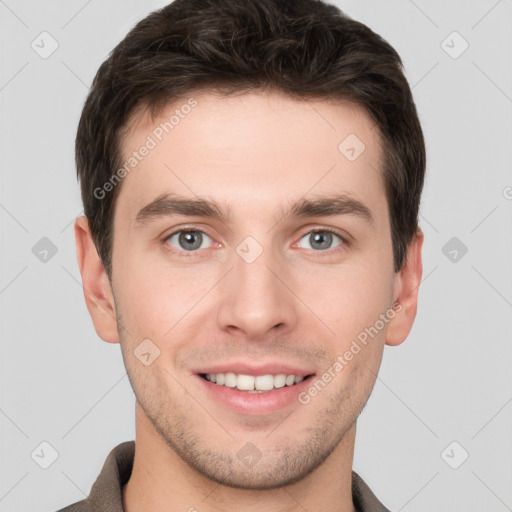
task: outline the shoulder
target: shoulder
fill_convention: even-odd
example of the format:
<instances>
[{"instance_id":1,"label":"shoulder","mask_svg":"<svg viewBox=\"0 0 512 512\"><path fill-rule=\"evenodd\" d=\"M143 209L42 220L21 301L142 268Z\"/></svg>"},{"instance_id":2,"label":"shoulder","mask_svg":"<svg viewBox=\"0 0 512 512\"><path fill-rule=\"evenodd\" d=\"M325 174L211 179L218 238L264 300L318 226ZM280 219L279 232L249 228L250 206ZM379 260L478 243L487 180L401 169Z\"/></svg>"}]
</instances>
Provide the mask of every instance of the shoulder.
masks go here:
<instances>
[{"instance_id":1,"label":"shoulder","mask_svg":"<svg viewBox=\"0 0 512 512\"><path fill-rule=\"evenodd\" d=\"M93 512L91 507L87 499L84 499L59 510L56 512Z\"/></svg>"},{"instance_id":2,"label":"shoulder","mask_svg":"<svg viewBox=\"0 0 512 512\"><path fill-rule=\"evenodd\" d=\"M352 474L352 494L354 505L356 508L357 512L390 512L377 498L370 488L358 474L353 471Z\"/></svg>"}]
</instances>

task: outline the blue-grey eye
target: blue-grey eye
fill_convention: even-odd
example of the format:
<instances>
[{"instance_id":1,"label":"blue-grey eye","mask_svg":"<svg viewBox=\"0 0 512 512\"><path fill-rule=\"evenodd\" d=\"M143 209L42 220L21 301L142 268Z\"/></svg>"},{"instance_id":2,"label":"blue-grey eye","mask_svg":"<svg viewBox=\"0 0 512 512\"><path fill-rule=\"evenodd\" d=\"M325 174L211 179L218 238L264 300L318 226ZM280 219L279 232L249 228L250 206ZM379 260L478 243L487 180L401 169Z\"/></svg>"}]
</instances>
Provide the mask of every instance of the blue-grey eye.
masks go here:
<instances>
[{"instance_id":1,"label":"blue-grey eye","mask_svg":"<svg viewBox=\"0 0 512 512\"><path fill-rule=\"evenodd\" d=\"M176 249L188 251L195 251L199 249L207 248L211 242L211 238L203 232L198 230L190 230L186 231L182 230L175 233L167 238L167 242Z\"/></svg>"},{"instance_id":2,"label":"blue-grey eye","mask_svg":"<svg viewBox=\"0 0 512 512\"><path fill-rule=\"evenodd\" d=\"M331 249L340 245L342 245L343 241L341 237L336 234L326 230L320 230L308 233L300 239L302 241L298 243L299 247L304 248L311 249L319 251ZM336 242L336 238L338 241L334 246L332 242ZM303 240L306 244L304 245Z\"/></svg>"}]
</instances>

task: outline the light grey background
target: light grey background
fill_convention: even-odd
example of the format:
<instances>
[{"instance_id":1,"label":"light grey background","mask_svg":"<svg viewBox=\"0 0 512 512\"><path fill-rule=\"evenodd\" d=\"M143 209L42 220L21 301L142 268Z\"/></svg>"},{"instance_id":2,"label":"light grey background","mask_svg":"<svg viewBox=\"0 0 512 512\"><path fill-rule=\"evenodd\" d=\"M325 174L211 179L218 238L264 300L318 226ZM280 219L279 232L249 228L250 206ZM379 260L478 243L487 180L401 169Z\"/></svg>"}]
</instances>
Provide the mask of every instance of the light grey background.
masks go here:
<instances>
[{"instance_id":1,"label":"light grey background","mask_svg":"<svg viewBox=\"0 0 512 512\"><path fill-rule=\"evenodd\" d=\"M421 212L421 225L425 233L424 280L421 286L417 321L408 340L397 348L386 347L381 372L372 396L359 421L354 466L386 506L398 512L512 511L512 374L511 369L512 274L512 156L512 1L342 0L336 4L386 38L402 56L424 128L428 153L428 174ZM72 221L82 212L73 159L74 139L82 105L96 69L133 24L166 1L60 0L46 1L0 0L0 154L1 162L0 217L2 233L0 277L0 304L2 318L0 440L0 511L54 511L87 495L109 451L121 441L134 439L134 397L124 369L119 346L102 342L96 335L85 306L75 257ZM55 243L57 253L42 263L31 250L43 236ZM45 471L35 461L44 441L58 451L58 459ZM44 31L59 43L56 51L45 60L31 48L32 40L47 52L52 45ZM466 450L470 456L457 470L448 466L459 464ZM442 249L453 236L459 245ZM456 59L466 40L470 47ZM460 242L469 250L462 257Z\"/></svg>"}]
</instances>

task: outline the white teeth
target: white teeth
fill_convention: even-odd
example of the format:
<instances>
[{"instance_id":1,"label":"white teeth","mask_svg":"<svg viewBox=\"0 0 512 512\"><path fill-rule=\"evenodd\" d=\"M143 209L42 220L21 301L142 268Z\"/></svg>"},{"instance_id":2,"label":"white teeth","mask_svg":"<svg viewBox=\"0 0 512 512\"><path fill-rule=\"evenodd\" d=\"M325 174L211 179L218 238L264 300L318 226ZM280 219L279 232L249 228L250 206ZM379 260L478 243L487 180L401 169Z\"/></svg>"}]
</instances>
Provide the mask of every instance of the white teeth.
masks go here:
<instances>
[{"instance_id":1,"label":"white teeth","mask_svg":"<svg viewBox=\"0 0 512 512\"><path fill-rule=\"evenodd\" d=\"M286 382L286 375L284 374L279 374L274 376L274 387L276 388L280 388L285 386Z\"/></svg>"},{"instance_id":2,"label":"white teeth","mask_svg":"<svg viewBox=\"0 0 512 512\"><path fill-rule=\"evenodd\" d=\"M255 379L255 389L260 390L266 391L270 390L274 388L274 379L273 375L265 375L261 376L257 376Z\"/></svg>"},{"instance_id":3,"label":"white teeth","mask_svg":"<svg viewBox=\"0 0 512 512\"><path fill-rule=\"evenodd\" d=\"M246 375L239 375L237 379L237 385L236 387L240 390L254 390L255 388L255 377ZM259 389L261 388L256 388Z\"/></svg>"},{"instance_id":4,"label":"white teeth","mask_svg":"<svg viewBox=\"0 0 512 512\"><path fill-rule=\"evenodd\" d=\"M226 373L225 376L225 380L224 385L228 387L232 387L233 388L237 386L237 378L236 374L232 373Z\"/></svg>"},{"instance_id":5,"label":"white teeth","mask_svg":"<svg viewBox=\"0 0 512 512\"><path fill-rule=\"evenodd\" d=\"M237 374L230 372L225 373L210 373L206 374L206 379L218 385L223 385L252 393L265 392L269 391L275 388L281 388L285 386L290 386L298 383L305 379L301 376L281 374L272 375L268 374L254 377L249 375Z\"/></svg>"}]
</instances>

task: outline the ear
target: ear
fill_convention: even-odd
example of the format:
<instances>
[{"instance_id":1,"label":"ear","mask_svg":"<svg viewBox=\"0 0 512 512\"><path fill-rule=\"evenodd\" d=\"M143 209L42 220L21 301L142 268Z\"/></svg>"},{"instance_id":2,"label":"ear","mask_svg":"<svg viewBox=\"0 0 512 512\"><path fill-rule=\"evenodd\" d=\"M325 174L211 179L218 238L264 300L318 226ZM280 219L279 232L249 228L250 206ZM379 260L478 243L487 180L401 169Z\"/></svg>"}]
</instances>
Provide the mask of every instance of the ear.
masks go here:
<instances>
[{"instance_id":1,"label":"ear","mask_svg":"<svg viewBox=\"0 0 512 512\"><path fill-rule=\"evenodd\" d=\"M96 331L100 338L110 343L119 343L119 338L115 310L115 304L108 276L95 247L87 218L84 216L77 218L74 225L76 248L79 269L81 274L85 300Z\"/></svg>"},{"instance_id":2,"label":"ear","mask_svg":"<svg viewBox=\"0 0 512 512\"><path fill-rule=\"evenodd\" d=\"M419 227L415 237L409 245L406 256L406 261L401 270L396 274L394 300L396 314L394 318L389 322L386 337L386 344L392 346L400 345L406 339L410 332L416 316L417 306L417 298L422 276L422 248L424 237L422 230Z\"/></svg>"}]
</instances>

